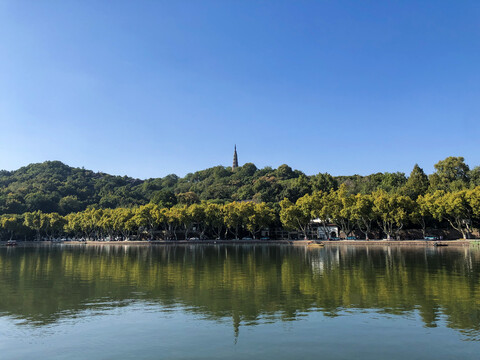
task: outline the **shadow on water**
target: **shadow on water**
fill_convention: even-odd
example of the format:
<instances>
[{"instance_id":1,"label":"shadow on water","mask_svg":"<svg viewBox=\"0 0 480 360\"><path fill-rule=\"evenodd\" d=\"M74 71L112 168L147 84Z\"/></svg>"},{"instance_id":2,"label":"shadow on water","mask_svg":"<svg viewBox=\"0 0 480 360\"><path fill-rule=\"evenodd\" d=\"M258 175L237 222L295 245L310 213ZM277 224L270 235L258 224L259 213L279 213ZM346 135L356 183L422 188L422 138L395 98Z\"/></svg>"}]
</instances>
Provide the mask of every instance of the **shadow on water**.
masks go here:
<instances>
[{"instance_id":1,"label":"shadow on water","mask_svg":"<svg viewBox=\"0 0 480 360\"><path fill-rule=\"evenodd\" d=\"M45 246L10 249L0 248L0 315L11 316L21 323L37 326L49 325L62 319L98 313L136 303L155 306L156 310L167 311L180 308L205 318L220 321L231 320L237 336L241 324L247 326L261 322L296 321L309 312L319 311L328 316L342 316L350 310L360 310L399 315L419 312L425 327L436 327L441 319L450 327L470 336L477 337L480 329L480 252L464 248L454 249L341 246L307 250L301 247L257 245L215 246L106 246Z\"/></svg>"}]
</instances>

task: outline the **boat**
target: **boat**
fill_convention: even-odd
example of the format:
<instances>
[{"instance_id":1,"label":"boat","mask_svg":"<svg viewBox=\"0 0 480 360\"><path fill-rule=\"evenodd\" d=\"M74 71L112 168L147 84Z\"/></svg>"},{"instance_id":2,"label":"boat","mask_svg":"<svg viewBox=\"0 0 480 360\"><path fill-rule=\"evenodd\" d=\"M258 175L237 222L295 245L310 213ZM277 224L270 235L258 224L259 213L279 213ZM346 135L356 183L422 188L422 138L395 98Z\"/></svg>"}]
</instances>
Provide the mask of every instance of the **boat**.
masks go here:
<instances>
[{"instance_id":1,"label":"boat","mask_svg":"<svg viewBox=\"0 0 480 360\"><path fill-rule=\"evenodd\" d=\"M447 244L439 243L436 242L432 245L437 247L442 246L449 246Z\"/></svg>"},{"instance_id":2,"label":"boat","mask_svg":"<svg viewBox=\"0 0 480 360\"><path fill-rule=\"evenodd\" d=\"M293 240L292 245L299 246L305 246L309 248L323 247L324 245L323 243L314 241L312 240L297 240L299 241L294 241Z\"/></svg>"},{"instance_id":3,"label":"boat","mask_svg":"<svg viewBox=\"0 0 480 360\"><path fill-rule=\"evenodd\" d=\"M6 246L16 246L17 244L18 243L14 240L9 240L8 242L7 240Z\"/></svg>"},{"instance_id":4,"label":"boat","mask_svg":"<svg viewBox=\"0 0 480 360\"><path fill-rule=\"evenodd\" d=\"M312 248L320 247L324 247L325 245L322 243L311 242L307 244L307 247Z\"/></svg>"}]
</instances>

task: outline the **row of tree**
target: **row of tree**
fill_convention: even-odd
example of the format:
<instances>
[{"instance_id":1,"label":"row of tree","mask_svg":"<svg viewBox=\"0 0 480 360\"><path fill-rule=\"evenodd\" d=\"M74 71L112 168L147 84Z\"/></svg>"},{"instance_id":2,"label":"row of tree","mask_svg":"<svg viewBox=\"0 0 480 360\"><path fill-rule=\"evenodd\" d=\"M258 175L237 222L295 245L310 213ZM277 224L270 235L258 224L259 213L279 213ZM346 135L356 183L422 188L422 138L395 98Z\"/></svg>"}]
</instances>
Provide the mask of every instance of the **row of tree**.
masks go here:
<instances>
[{"instance_id":1,"label":"row of tree","mask_svg":"<svg viewBox=\"0 0 480 360\"><path fill-rule=\"evenodd\" d=\"M480 186L470 190L463 190L447 192L443 190L439 190L419 196L414 200L409 196L378 190L370 194L349 194L346 187L342 185L339 190L327 192L318 191L301 197L294 203L285 198L280 204L280 218L284 226L291 229L298 228L306 237L314 219L319 219L321 224L325 227L324 234L328 233L326 227L330 222L338 225L341 231L348 237L357 230L362 232L367 240L374 226L378 226L388 239L398 235L399 231L407 225L420 227L425 238L427 225L441 227L444 222L448 223L450 227L461 233L464 239L469 238L474 228L478 228L480 224Z\"/></svg>"},{"instance_id":2,"label":"row of tree","mask_svg":"<svg viewBox=\"0 0 480 360\"><path fill-rule=\"evenodd\" d=\"M261 230L268 227L275 222L275 211L265 203L243 202L233 202L225 205L204 202L199 204L181 205L170 208L162 208L155 204L149 204L133 208L101 209L91 209L63 216L56 213L45 213L38 211L23 214L1 215L0 220L0 228L1 234L4 239L36 237L36 239L66 237L81 238L94 240L103 239L128 239L132 237L139 239L178 239L179 232L185 240L193 233L199 238L226 238L230 235L238 238L240 234L248 233L255 239Z\"/></svg>"},{"instance_id":3,"label":"row of tree","mask_svg":"<svg viewBox=\"0 0 480 360\"><path fill-rule=\"evenodd\" d=\"M172 174L164 177L144 180L105 174L68 166L58 161L49 161L39 164L32 164L14 171L0 171L0 214L20 214L39 210L49 213L57 212L62 215L82 211L90 207L103 208L133 207L153 203L161 207L168 207L211 201L223 204L235 201L244 201L265 202L273 206L286 198L293 202L305 195L318 191L327 192L338 189L343 183L349 194L370 194L375 191L380 190L407 196L414 200L419 196L439 190L454 191L473 188L480 185L480 167L470 168L461 157L450 157L435 164L435 172L428 175L416 164L408 178L403 172L387 172L368 175L333 176L325 172L309 176L284 164L275 169L270 167L260 169L250 162L234 170L229 167L218 166L188 174L182 178Z\"/></svg>"},{"instance_id":4,"label":"row of tree","mask_svg":"<svg viewBox=\"0 0 480 360\"><path fill-rule=\"evenodd\" d=\"M132 237L145 238L178 239L178 233L187 240L192 233L199 238L237 238L248 233L255 239L263 229L274 228L302 232L305 237L310 236L314 218L324 229L324 234L328 234L327 227L331 223L336 224L344 235L348 237L360 232L367 240L374 230L378 230L388 238L397 237L400 231L407 226L421 229L425 238L427 227L443 227L448 226L458 231L465 239L471 237L472 233L480 224L480 186L466 190L451 191L439 190L419 196L414 200L408 196L395 193L389 193L381 189L369 194L350 194L346 185L342 185L338 190L318 191L303 196L293 202L286 198L277 205L271 206L266 203L256 203L251 201L222 204L205 202L169 207L161 207L152 203L132 208L100 209L93 208L63 216L56 213L45 213L38 211L21 214L1 215L0 220L0 230L3 238L28 237L34 233L37 239L65 236L94 239L108 238L112 239L119 238L124 239Z\"/></svg>"}]
</instances>

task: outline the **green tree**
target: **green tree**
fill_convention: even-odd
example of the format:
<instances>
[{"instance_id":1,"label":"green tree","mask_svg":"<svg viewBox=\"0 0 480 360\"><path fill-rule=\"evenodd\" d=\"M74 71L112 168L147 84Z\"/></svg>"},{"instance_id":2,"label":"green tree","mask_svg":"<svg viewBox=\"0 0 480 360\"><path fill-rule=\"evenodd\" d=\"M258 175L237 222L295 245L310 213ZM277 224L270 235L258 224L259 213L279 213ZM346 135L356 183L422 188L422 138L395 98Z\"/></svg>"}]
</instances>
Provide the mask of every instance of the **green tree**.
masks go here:
<instances>
[{"instance_id":1,"label":"green tree","mask_svg":"<svg viewBox=\"0 0 480 360\"><path fill-rule=\"evenodd\" d=\"M311 195L306 195L298 199L295 204L286 198L280 202L280 218L281 222L285 228L293 230L299 230L304 234L304 238L308 238L309 231L311 222L315 215L316 201L318 196L315 193Z\"/></svg>"},{"instance_id":2,"label":"green tree","mask_svg":"<svg viewBox=\"0 0 480 360\"><path fill-rule=\"evenodd\" d=\"M100 225L100 220L103 214L103 209L98 209L90 208L80 213L80 228L85 237L89 239L94 240L98 239L99 235Z\"/></svg>"},{"instance_id":3,"label":"green tree","mask_svg":"<svg viewBox=\"0 0 480 360\"><path fill-rule=\"evenodd\" d=\"M353 214L355 203L355 196L348 194L346 185L342 184L338 190L334 192L333 191L329 197L329 201L331 202L331 212L332 220L339 226L341 231L348 237L352 234L356 223L355 224L354 212Z\"/></svg>"},{"instance_id":4,"label":"green tree","mask_svg":"<svg viewBox=\"0 0 480 360\"><path fill-rule=\"evenodd\" d=\"M467 192L467 200L472 210L473 223L472 225L476 226L477 230L479 229L480 225L480 186L478 186Z\"/></svg>"},{"instance_id":5,"label":"green tree","mask_svg":"<svg viewBox=\"0 0 480 360\"><path fill-rule=\"evenodd\" d=\"M294 178L295 176L295 174L291 167L285 164L282 165L281 164L275 172L277 178L285 180L288 179Z\"/></svg>"},{"instance_id":6,"label":"green tree","mask_svg":"<svg viewBox=\"0 0 480 360\"><path fill-rule=\"evenodd\" d=\"M428 176L424 173L423 169L418 166L416 163L407 181L403 187L401 191L403 195L409 196L412 200L416 200L420 195L424 195L427 191L429 187L429 183Z\"/></svg>"},{"instance_id":7,"label":"green tree","mask_svg":"<svg viewBox=\"0 0 480 360\"><path fill-rule=\"evenodd\" d=\"M352 207L352 216L361 232L365 235L365 240L369 240L369 235L371 232L372 227L372 223L376 220L376 215L374 209L374 204L372 195L356 194L354 203Z\"/></svg>"},{"instance_id":8,"label":"green tree","mask_svg":"<svg viewBox=\"0 0 480 360\"><path fill-rule=\"evenodd\" d=\"M283 198L287 198L291 200L291 201L295 201L301 197L311 192L311 188L309 180L306 176L302 174L298 177L287 182L285 187L281 194Z\"/></svg>"},{"instance_id":9,"label":"green tree","mask_svg":"<svg viewBox=\"0 0 480 360\"><path fill-rule=\"evenodd\" d=\"M174 208L178 223L183 226L184 230L184 237L186 241L188 239L188 235L195 221L193 215L191 211L189 211L189 207L185 205Z\"/></svg>"},{"instance_id":10,"label":"green tree","mask_svg":"<svg viewBox=\"0 0 480 360\"><path fill-rule=\"evenodd\" d=\"M150 203L151 204L143 205L136 209L134 219L138 228L143 229L148 232L150 240L154 238L154 233L159 224L159 211L160 211L158 206Z\"/></svg>"},{"instance_id":11,"label":"green tree","mask_svg":"<svg viewBox=\"0 0 480 360\"><path fill-rule=\"evenodd\" d=\"M45 224L44 226L46 235L50 238L55 238L56 236L60 236L63 232L64 227L66 223L66 219L62 216L57 213L48 213L50 214L45 214Z\"/></svg>"},{"instance_id":12,"label":"green tree","mask_svg":"<svg viewBox=\"0 0 480 360\"><path fill-rule=\"evenodd\" d=\"M220 239L222 235L222 231L225 226L224 223L224 206L219 204L211 203L206 206L205 211L205 222L207 226L211 229L216 239Z\"/></svg>"},{"instance_id":13,"label":"green tree","mask_svg":"<svg viewBox=\"0 0 480 360\"><path fill-rule=\"evenodd\" d=\"M268 227L275 219L275 215L272 209L268 207L265 203L256 204L252 202L247 202L239 204L240 212L242 219L242 223L245 224L246 228L251 234L254 239L256 238L256 234L264 228Z\"/></svg>"},{"instance_id":14,"label":"green tree","mask_svg":"<svg viewBox=\"0 0 480 360\"><path fill-rule=\"evenodd\" d=\"M115 232L116 234L115 227L115 220L114 216L115 212L115 209L104 209L101 217L99 220L99 227L102 233L101 237L108 236L110 240L113 240L114 236Z\"/></svg>"},{"instance_id":15,"label":"green tree","mask_svg":"<svg viewBox=\"0 0 480 360\"><path fill-rule=\"evenodd\" d=\"M112 215L113 219L113 227L114 231L120 234L124 240L128 239L137 226L137 224L135 216L135 212L131 209L122 208L118 208L114 210Z\"/></svg>"},{"instance_id":16,"label":"green tree","mask_svg":"<svg viewBox=\"0 0 480 360\"><path fill-rule=\"evenodd\" d=\"M188 206L197 203L201 202L200 201L199 197L195 193L190 191L191 192L181 193L177 194L177 199L179 204L186 205Z\"/></svg>"},{"instance_id":17,"label":"green tree","mask_svg":"<svg viewBox=\"0 0 480 360\"><path fill-rule=\"evenodd\" d=\"M0 216L0 228L2 232L6 233L9 240L12 240L14 236L17 236L25 230L24 219L24 215L14 214L6 215Z\"/></svg>"},{"instance_id":18,"label":"green tree","mask_svg":"<svg viewBox=\"0 0 480 360\"><path fill-rule=\"evenodd\" d=\"M194 204L188 207L188 212L192 220L196 230L198 232L200 240L201 239L205 238L204 237L205 232L207 228L206 220L206 216L205 212L206 204L202 203L198 204Z\"/></svg>"},{"instance_id":19,"label":"green tree","mask_svg":"<svg viewBox=\"0 0 480 360\"><path fill-rule=\"evenodd\" d=\"M57 210L58 206L57 207L58 200L56 194L51 192L47 193L39 191L38 192L27 194L25 197L25 202L27 206L27 209L31 211L40 210L43 212L52 212Z\"/></svg>"},{"instance_id":20,"label":"green tree","mask_svg":"<svg viewBox=\"0 0 480 360\"><path fill-rule=\"evenodd\" d=\"M41 233L45 228L47 219L45 215L42 211L38 210L34 212L25 213L24 221L24 225L33 230L36 232L36 239L38 242L41 238Z\"/></svg>"},{"instance_id":21,"label":"green tree","mask_svg":"<svg viewBox=\"0 0 480 360\"><path fill-rule=\"evenodd\" d=\"M235 170L235 177L239 179L242 179L244 184L248 178L253 177L257 170L257 167L252 163L246 163Z\"/></svg>"},{"instance_id":22,"label":"green tree","mask_svg":"<svg viewBox=\"0 0 480 360\"><path fill-rule=\"evenodd\" d=\"M475 168L470 171L468 176L470 179L470 186L473 188L479 186L480 186L480 166L476 166Z\"/></svg>"},{"instance_id":23,"label":"green tree","mask_svg":"<svg viewBox=\"0 0 480 360\"><path fill-rule=\"evenodd\" d=\"M460 232L465 240L470 236L473 211L469 202L468 193L466 190L462 190L454 192L446 192L442 190L438 190L433 193L426 194L424 200L429 212L431 213L434 218L440 221L445 220L450 224L452 228Z\"/></svg>"},{"instance_id":24,"label":"green tree","mask_svg":"<svg viewBox=\"0 0 480 360\"><path fill-rule=\"evenodd\" d=\"M314 192L311 197L310 204L311 202L311 208L312 218L317 218L320 222L321 226L323 227L323 231L326 237L330 239L328 228L328 224L333 220L336 209L336 199L337 195L335 191L331 190L331 191L327 193L322 191Z\"/></svg>"},{"instance_id":25,"label":"green tree","mask_svg":"<svg viewBox=\"0 0 480 360\"><path fill-rule=\"evenodd\" d=\"M430 180L433 190L437 189L442 190L451 190L453 191L460 190L468 186L469 178L469 166L464 161L464 157L448 157L445 159L440 161L434 165L437 172L431 175Z\"/></svg>"},{"instance_id":26,"label":"green tree","mask_svg":"<svg viewBox=\"0 0 480 360\"><path fill-rule=\"evenodd\" d=\"M387 192L397 192L403 186L404 186L407 181L407 180L404 173L403 172L399 172L393 173L385 172L381 177L381 181L377 188L378 189L382 189L386 191Z\"/></svg>"},{"instance_id":27,"label":"green tree","mask_svg":"<svg viewBox=\"0 0 480 360\"><path fill-rule=\"evenodd\" d=\"M59 201L59 208L60 212L64 215L68 214L72 212L77 212L82 210L83 208L83 204L78 200L77 196L73 195L69 195L64 197Z\"/></svg>"},{"instance_id":28,"label":"green tree","mask_svg":"<svg viewBox=\"0 0 480 360\"><path fill-rule=\"evenodd\" d=\"M66 223L64 226L64 231L71 234L76 238L80 237L82 233L82 224L81 224L83 213L78 212L80 213L71 213L67 215L66 214L65 220L66 218Z\"/></svg>"},{"instance_id":29,"label":"green tree","mask_svg":"<svg viewBox=\"0 0 480 360\"><path fill-rule=\"evenodd\" d=\"M316 175L311 177L311 186L313 190L314 191L318 191L329 192L332 190L337 190L338 186L338 182L334 177L327 173L320 173Z\"/></svg>"},{"instance_id":30,"label":"green tree","mask_svg":"<svg viewBox=\"0 0 480 360\"><path fill-rule=\"evenodd\" d=\"M231 202L233 203L226 204L223 209L224 211L224 223L227 229L232 232L236 239L238 239L239 229L242 224L242 217L240 211L240 205L236 202Z\"/></svg>"},{"instance_id":31,"label":"green tree","mask_svg":"<svg viewBox=\"0 0 480 360\"><path fill-rule=\"evenodd\" d=\"M373 198L373 209L378 220L378 224L386 235L389 241L395 233L398 237L398 233L403 227L408 220L409 216L413 209L414 205L413 201L408 197L395 194L389 194L383 190L379 190L372 194Z\"/></svg>"},{"instance_id":32,"label":"green tree","mask_svg":"<svg viewBox=\"0 0 480 360\"><path fill-rule=\"evenodd\" d=\"M175 240L178 240L177 235L176 228L177 230L178 225L180 225L181 214L178 207L173 207L164 212L165 218L167 222L167 235L169 239L171 238L173 233Z\"/></svg>"},{"instance_id":33,"label":"green tree","mask_svg":"<svg viewBox=\"0 0 480 360\"><path fill-rule=\"evenodd\" d=\"M151 200L151 203L153 203L157 205L161 208L166 207L166 208L170 208L175 205L177 204L177 198L172 190L168 189L162 189L154 194Z\"/></svg>"},{"instance_id":34,"label":"green tree","mask_svg":"<svg viewBox=\"0 0 480 360\"><path fill-rule=\"evenodd\" d=\"M430 210L430 206L428 202L428 196L419 195L415 201L414 208L411 214L412 221L421 225L423 238L425 239L426 235L426 228L427 220L431 215Z\"/></svg>"}]
</instances>

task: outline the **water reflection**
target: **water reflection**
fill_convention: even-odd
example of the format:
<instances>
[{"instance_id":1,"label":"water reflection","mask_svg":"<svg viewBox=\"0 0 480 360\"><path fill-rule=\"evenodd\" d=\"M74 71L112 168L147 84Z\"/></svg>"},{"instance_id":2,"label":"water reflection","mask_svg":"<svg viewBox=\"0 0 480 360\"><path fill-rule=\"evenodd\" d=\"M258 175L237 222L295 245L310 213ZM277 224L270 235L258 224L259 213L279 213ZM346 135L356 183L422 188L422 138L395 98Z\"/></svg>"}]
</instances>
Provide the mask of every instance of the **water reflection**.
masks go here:
<instances>
[{"instance_id":1,"label":"water reflection","mask_svg":"<svg viewBox=\"0 0 480 360\"><path fill-rule=\"evenodd\" d=\"M441 319L447 326L475 338L480 330L480 298L479 294L480 252L464 248L349 247L343 246L309 250L286 246L191 246L52 246L0 249L0 315L15 317L19 323L42 326L84 314L89 316L136 303L150 304L164 310L180 308L208 319L223 321L230 319L237 335L240 325L254 325L260 321L293 321L312 311L320 311L329 316L338 316L348 310L365 310L404 316L418 311L425 326L436 327Z\"/></svg>"}]
</instances>

